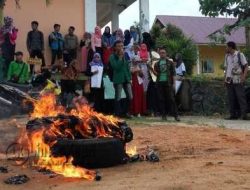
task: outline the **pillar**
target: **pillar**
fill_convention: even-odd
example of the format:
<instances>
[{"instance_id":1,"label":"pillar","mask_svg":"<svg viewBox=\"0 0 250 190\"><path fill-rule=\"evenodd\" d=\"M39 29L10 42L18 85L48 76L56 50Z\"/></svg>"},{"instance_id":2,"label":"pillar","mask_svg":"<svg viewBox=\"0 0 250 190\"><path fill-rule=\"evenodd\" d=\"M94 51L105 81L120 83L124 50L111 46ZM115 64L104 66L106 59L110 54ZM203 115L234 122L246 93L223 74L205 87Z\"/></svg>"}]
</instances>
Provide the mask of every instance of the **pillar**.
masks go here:
<instances>
[{"instance_id":1,"label":"pillar","mask_svg":"<svg viewBox=\"0 0 250 190\"><path fill-rule=\"evenodd\" d=\"M85 31L88 32L92 32L90 33L94 32L94 30L97 24L97 11L96 0L85 0Z\"/></svg>"},{"instance_id":2,"label":"pillar","mask_svg":"<svg viewBox=\"0 0 250 190\"><path fill-rule=\"evenodd\" d=\"M139 7L140 19L140 23L142 30L142 32L149 32L149 0L139 0Z\"/></svg>"},{"instance_id":3,"label":"pillar","mask_svg":"<svg viewBox=\"0 0 250 190\"><path fill-rule=\"evenodd\" d=\"M117 4L115 3L113 3L112 8L112 18L111 23L112 31L116 31L119 27L119 8Z\"/></svg>"},{"instance_id":4,"label":"pillar","mask_svg":"<svg viewBox=\"0 0 250 190\"><path fill-rule=\"evenodd\" d=\"M197 47L197 59L196 63L197 71L197 75L199 75L201 70L200 67L200 53L198 45Z\"/></svg>"}]
</instances>

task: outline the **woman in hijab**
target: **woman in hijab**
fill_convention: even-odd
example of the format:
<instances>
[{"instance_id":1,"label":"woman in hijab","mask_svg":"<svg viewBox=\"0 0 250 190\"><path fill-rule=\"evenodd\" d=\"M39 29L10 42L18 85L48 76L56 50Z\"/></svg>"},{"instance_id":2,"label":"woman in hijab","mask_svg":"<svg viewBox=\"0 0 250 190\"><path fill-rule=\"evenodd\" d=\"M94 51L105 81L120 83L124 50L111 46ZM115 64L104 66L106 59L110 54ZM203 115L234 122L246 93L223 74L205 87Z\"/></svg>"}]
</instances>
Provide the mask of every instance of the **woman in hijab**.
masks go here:
<instances>
[{"instance_id":1,"label":"woman in hijab","mask_svg":"<svg viewBox=\"0 0 250 190\"><path fill-rule=\"evenodd\" d=\"M103 110L103 99L104 94L102 84L103 72L103 68L104 66L102 61L101 56L99 53L95 53L93 58L92 62L89 63L88 66L86 74L87 76L91 77L91 97L93 98L94 106L95 111L100 112L104 111ZM98 77L94 77L98 75L101 75ZM98 86L97 83L100 83ZM101 79L101 83L100 81L99 79Z\"/></svg>"},{"instance_id":2,"label":"woman in hijab","mask_svg":"<svg viewBox=\"0 0 250 190\"><path fill-rule=\"evenodd\" d=\"M0 42L3 55L3 57L5 60L5 64L6 64L5 68L8 68L10 62L14 60L15 48L16 44L15 42L17 38L18 29L15 28L13 24L13 20L12 18L7 16L8 17L4 17L4 25L1 27L0 32Z\"/></svg>"},{"instance_id":3,"label":"woman in hijab","mask_svg":"<svg viewBox=\"0 0 250 190\"><path fill-rule=\"evenodd\" d=\"M102 39L101 28L98 26L95 27L95 31L92 35L91 42L92 51L93 49L94 53L99 53L101 56L102 58L103 54L102 43Z\"/></svg>"},{"instance_id":4,"label":"woman in hijab","mask_svg":"<svg viewBox=\"0 0 250 190\"><path fill-rule=\"evenodd\" d=\"M145 32L142 34L143 39L143 43L146 44L148 51L151 51L154 47L154 43L150 34L151 33Z\"/></svg>"},{"instance_id":5,"label":"woman in hijab","mask_svg":"<svg viewBox=\"0 0 250 190\"><path fill-rule=\"evenodd\" d=\"M176 63L176 74L178 79L179 77L179 80L182 80L185 75L186 71L186 68L184 63L182 59L182 55L179 53L177 53L175 57Z\"/></svg>"},{"instance_id":6,"label":"woman in hijab","mask_svg":"<svg viewBox=\"0 0 250 190\"><path fill-rule=\"evenodd\" d=\"M82 64L80 66L80 70L81 72L86 71L87 64L92 61L93 57L93 52L91 48L91 34L87 32L86 31L83 37L83 38L80 43L80 47L82 51Z\"/></svg>"},{"instance_id":7,"label":"woman in hijab","mask_svg":"<svg viewBox=\"0 0 250 190\"><path fill-rule=\"evenodd\" d=\"M144 44L141 44L139 53L142 64L141 65L142 70L144 78L143 76L143 82L144 92L147 92L147 90L149 82L149 73L147 64L150 58L150 56L148 50L147 45L143 43Z\"/></svg>"},{"instance_id":8,"label":"woman in hijab","mask_svg":"<svg viewBox=\"0 0 250 190\"><path fill-rule=\"evenodd\" d=\"M118 29L115 33L115 41L119 41L117 40L124 42L124 35L122 29Z\"/></svg>"},{"instance_id":9,"label":"woman in hijab","mask_svg":"<svg viewBox=\"0 0 250 190\"><path fill-rule=\"evenodd\" d=\"M130 27L130 32L133 39L134 43L138 43L139 41L139 36L137 31L135 27L133 26Z\"/></svg>"},{"instance_id":10,"label":"woman in hijab","mask_svg":"<svg viewBox=\"0 0 250 190\"><path fill-rule=\"evenodd\" d=\"M130 47L133 45L133 39L131 35L129 30L125 30L124 35L124 46L125 48Z\"/></svg>"},{"instance_id":11,"label":"woman in hijab","mask_svg":"<svg viewBox=\"0 0 250 190\"><path fill-rule=\"evenodd\" d=\"M105 65L107 65L109 61L109 58L112 53L112 47L114 43L114 39L112 35L111 34L111 30L109 26L105 27L105 30L102 36L103 53L103 61Z\"/></svg>"},{"instance_id":12,"label":"woman in hijab","mask_svg":"<svg viewBox=\"0 0 250 190\"><path fill-rule=\"evenodd\" d=\"M141 60L139 56L139 49L138 45L135 44L134 46L129 46L131 47L126 50L127 58L128 56L130 63L131 61L132 84L133 100L132 98L131 107L131 114L132 114L138 117L146 113L146 108L144 92L143 87L143 75L141 67Z\"/></svg>"}]
</instances>

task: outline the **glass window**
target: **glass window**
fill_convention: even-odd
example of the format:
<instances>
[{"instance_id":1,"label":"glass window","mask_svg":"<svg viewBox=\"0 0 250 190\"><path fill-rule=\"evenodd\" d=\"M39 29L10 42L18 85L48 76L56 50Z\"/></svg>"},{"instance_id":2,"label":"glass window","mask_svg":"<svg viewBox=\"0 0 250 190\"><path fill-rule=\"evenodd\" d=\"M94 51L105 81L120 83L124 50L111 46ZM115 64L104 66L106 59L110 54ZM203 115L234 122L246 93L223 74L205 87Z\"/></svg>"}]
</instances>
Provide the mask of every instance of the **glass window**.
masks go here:
<instances>
[{"instance_id":1,"label":"glass window","mask_svg":"<svg viewBox=\"0 0 250 190\"><path fill-rule=\"evenodd\" d=\"M206 59L208 60L203 60L202 63L202 73L213 73L214 71L214 64L212 60L210 59Z\"/></svg>"}]
</instances>

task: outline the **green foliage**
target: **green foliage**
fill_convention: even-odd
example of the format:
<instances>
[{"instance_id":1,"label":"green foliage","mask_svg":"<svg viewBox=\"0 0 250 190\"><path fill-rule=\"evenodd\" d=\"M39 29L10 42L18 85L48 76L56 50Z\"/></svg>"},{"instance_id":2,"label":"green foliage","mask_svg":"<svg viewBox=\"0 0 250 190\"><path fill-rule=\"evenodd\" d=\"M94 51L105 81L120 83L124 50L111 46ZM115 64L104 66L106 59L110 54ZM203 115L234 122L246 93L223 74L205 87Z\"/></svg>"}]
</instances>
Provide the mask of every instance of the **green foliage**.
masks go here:
<instances>
[{"instance_id":1,"label":"green foliage","mask_svg":"<svg viewBox=\"0 0 250 190\"><path fill-rule=\"evenodd\" d=\"M185 37L185 36L181 29L180 29L173 25L169 24L163 29L159 29L159 26L153 26L151 32L152 35L156 42L156 47L164 47L167 51L169 56L174 58L176 54L177 53L181 53L183 57L183 60L186 66L187 74L191 75L193 70L193 66L196 64L197 56L197 47L190 38Z\"/></svg>"}]
</instances>

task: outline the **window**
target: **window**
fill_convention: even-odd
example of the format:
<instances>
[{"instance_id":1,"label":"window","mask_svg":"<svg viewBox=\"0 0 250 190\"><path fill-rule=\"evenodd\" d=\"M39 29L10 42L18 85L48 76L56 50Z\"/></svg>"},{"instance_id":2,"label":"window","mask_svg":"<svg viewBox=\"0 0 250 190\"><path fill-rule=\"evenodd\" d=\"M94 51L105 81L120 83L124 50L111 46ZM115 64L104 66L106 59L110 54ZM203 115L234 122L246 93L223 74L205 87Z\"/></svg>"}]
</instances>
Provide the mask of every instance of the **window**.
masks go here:
<instances>
[{"instance_id":1,"label":"window","mask_svg":"<svg viewBox=\"0 0 250 190\"><path fill-rule=\"evenodd\" d=\"M210 59L206 59L208 60L203 60L202 63L202 73L213 73L214 71L214 64L212 60Z\"/></svg>"}]
</instances>

